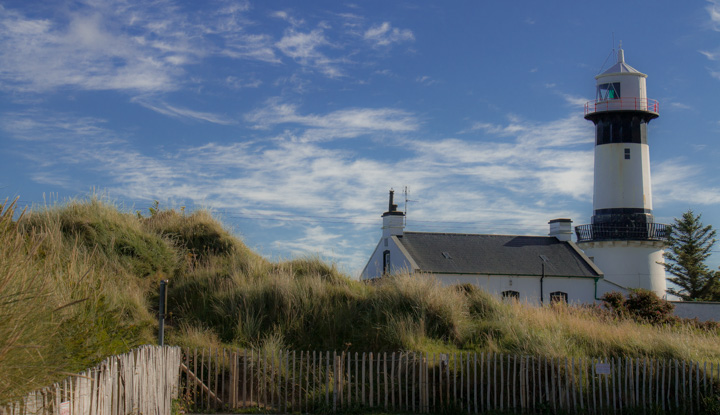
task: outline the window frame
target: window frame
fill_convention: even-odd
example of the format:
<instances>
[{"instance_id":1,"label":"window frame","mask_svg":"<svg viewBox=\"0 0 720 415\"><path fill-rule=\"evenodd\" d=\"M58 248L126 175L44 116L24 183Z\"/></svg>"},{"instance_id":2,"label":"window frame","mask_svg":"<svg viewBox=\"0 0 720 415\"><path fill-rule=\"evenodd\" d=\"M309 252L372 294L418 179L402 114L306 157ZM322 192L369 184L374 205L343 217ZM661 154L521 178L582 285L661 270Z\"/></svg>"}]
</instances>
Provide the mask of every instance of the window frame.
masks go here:
<instances>
[{"instance_id":1,"label":"window frame","mask_svg":"<svg viewBox=\"0 0 720 415\"><path fill-rule=\"evenodd\" d=\"M612 82L610 83L599 84L597 87L596 101L604 101L621 99L621 82ZM609 97L612 93L613 97Z\"/></svg>"},{"instance_id":2,"label":"window frame","mask_svg":"<svg viewBox=\"0 0 720 415\"><path fill-rule=\"evenodd\" d=\"M566 292L558 291L554 291L549 294L550 298L550 303L552 304L559 303L568 304L568 295Z\"/></svg>"},{"instance_id":3,"label":"window frame","mask_svg":"<svg viewBox=\"0 0 720 415\"><path fill-rule=\"evenodd\" d=\"M513 290L506 290L501 292L502 299L505 300L514 300L519 301L520 295L519 291Z\"/></svg>"},{"instance_id":4,"label":"window frame","mask_svg":"<svg viewBox=\"0 0 720 415\"><path fill-rule=\"evenodd\" d=\"M388 274L391 263L391 257L390 250L384 250L383 253L383 275Z\"/></svg>"}]
</instances>

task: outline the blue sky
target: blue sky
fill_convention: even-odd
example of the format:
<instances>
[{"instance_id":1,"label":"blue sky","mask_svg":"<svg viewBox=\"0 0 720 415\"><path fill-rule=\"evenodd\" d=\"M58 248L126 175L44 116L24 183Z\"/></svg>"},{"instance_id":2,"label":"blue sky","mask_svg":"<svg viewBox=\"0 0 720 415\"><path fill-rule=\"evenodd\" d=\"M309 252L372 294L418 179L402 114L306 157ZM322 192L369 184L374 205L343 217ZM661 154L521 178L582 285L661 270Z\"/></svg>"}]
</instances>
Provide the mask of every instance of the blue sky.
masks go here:
<instances>
[{"instance_id":1,"label":"blue sky","mask_svg":"<svg viewBox=\"0 0 720 415\"><path fill-rule=\"evenodd\" d=\"M648 97L660 100L660 117L649 125L655 221L668 223L688 208L703 213L704 222L720 228L720 103L720 1L493 2L375 1L110 1L0 1L0 196L29 205L100 193L129 210L145 209L156 199L165 207L211 208L249 246L272 259L318 254L354 274L362 268L378 240L389 188L395 188L402 208L401 188L410 187L408 230L546 235L548 219L570 216L576 225L589 223L592 212L593 128L583 117L583 102L594 98L595 75L612 64L613 41L622 41L627 63L648 75ZM717 252L710 264L720 265Z\"/></svg>"}]
</instances>

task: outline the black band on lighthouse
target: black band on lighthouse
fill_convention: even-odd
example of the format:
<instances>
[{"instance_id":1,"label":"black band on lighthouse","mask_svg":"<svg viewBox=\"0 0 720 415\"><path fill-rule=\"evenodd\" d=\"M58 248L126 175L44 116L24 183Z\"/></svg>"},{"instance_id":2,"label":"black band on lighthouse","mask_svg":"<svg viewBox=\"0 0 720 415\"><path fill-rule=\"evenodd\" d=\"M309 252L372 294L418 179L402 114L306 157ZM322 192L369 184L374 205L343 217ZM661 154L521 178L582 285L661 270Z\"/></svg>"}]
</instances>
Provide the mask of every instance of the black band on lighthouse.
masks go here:
<instances>
[{"instance_id":1,"label":"black band on lighthouse","mask_svg":"<svg viewBox=\"0 0 720 415\"><path fill-rule=\"evenodd\" d=\"M647 144L647 123L658 116L654 113L642 111L608 111L606 112L598 112L587 116L594 122L596 129L596 145L610 144L615 143L628 143Z\"/></svg>"},{"instance_id":2,"label":"black band on lighthouse","mask_svg":"<svg viewBox=\"0 0 720 415\"><path fill-rule=\"evenodd\" d=\"M627 214L652 214L652 209L636 208L607 208L605 209L595 209L593 213L596 215L609 215L616 214L614 215Z\"/></svg>"}]
</instances>

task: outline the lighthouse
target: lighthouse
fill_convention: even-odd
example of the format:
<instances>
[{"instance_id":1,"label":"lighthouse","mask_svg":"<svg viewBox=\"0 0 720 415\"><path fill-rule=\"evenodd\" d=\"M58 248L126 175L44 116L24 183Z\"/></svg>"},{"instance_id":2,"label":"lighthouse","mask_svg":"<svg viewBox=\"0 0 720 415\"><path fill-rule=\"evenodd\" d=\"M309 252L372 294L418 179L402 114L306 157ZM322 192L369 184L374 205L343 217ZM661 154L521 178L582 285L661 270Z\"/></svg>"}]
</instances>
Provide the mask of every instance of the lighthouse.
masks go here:
<instances>
[{"instance_id":1,"label":"lighthouse","mask_svg":"<svg viewBox=\"0 0 720 415\"><path fill-rule=\"evenodd\" d=\"M659 116L659 105L657 101L647 98L646 83L647 76L626 63L623 50L619 48L616 64L606 71L596 76L596 98L585 105L585 118L595 124L593 212L592 223L575 227L578 245L604 273L605 280L598 293L616 290L620 287L628 289L641 288L650 290L662 297L666 295L666 283L663 262L663 253L669 230L667 225L655 223L652 211L652 200L648 135L648 123Z\"/></svg>"}]
</instances>

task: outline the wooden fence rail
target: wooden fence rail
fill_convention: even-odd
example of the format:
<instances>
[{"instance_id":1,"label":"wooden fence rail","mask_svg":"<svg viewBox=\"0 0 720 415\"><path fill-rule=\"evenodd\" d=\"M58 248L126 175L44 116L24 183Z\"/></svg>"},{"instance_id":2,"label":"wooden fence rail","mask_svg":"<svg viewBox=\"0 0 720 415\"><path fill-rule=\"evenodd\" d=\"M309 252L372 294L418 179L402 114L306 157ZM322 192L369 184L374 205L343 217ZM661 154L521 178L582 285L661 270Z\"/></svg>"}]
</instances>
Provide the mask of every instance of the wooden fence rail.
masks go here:
<instances>
[{"instance_id":1,"label":"wooden fence rail","mask_svg":"<svg viewBox=\"0 0 720 415\"><path fill-rule=\"evenodd\" d=\"M583 359L569 358L548 358L486 353L429 354L407 352L377 353L366 352L294 351L260 352L253 350L204 349L200 350L184 350L181 377L181 398L190 411L224 411L253 407L269 412L288 413L292 412L335 411L360 407L371 407L420 413L439 412L450 409L467 413L480 413L493 410L528 413L544 410L587 413L619 413L630 408L642 408L675 413L700 413L702 400L717 394L720 381L720 364L638 358Z\"/></svg>"},{"instance_id":2,"label":"wooden fence rail","mask_svg":"<svg viewBox=\"0 0 720 415\"><path fill-rule=\"evenodd\" d=\"M180 349L176 347L143 346L125 354L108 358L95 367L68 378L47 388L32 392L20 401L4 407L0 407L0 415L121 415L132 414L155 415L170 415L172 399L177 398L179 389L178 376L182 354Z\"/></svg>"}]
</instances>

